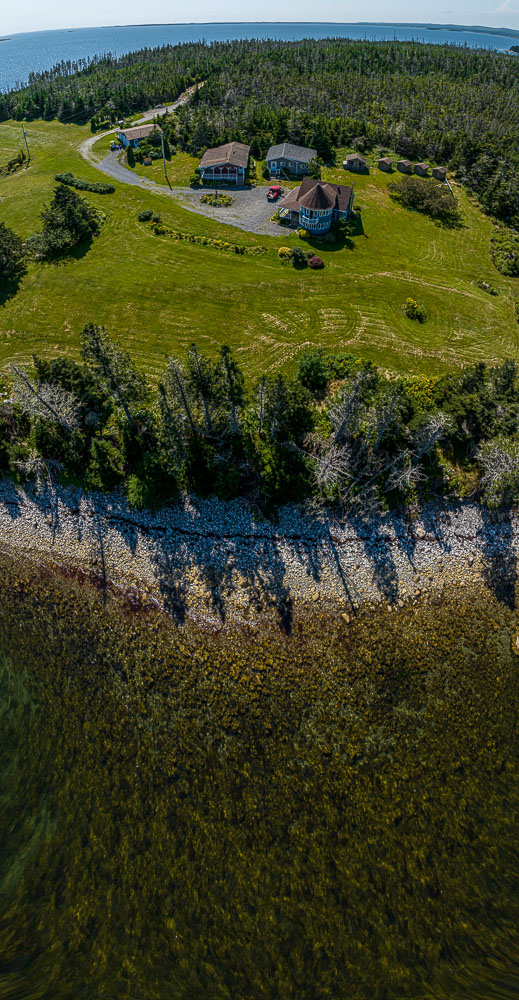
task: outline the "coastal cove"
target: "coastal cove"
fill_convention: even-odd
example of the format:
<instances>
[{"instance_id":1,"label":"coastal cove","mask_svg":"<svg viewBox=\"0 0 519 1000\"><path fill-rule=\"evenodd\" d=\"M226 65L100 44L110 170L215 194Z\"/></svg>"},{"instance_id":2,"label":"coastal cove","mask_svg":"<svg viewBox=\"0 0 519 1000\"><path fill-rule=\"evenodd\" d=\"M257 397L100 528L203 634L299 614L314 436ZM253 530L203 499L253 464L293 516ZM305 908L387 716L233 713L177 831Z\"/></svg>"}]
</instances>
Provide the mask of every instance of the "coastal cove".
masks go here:
<instances>
[{"instance_id":1,"label":"coastal cove","mask_svg":"<svg viewBox=\"0 0 519 1000\"><path fill-rule=\"evenodd\" d=\"M87 985L91 997L224 998L253 995L261 1000L345 998L499 1000L517 995L519 891L516 867L516 831L519 818L517 617L515 604L517 522L514 516L485 519L474 505L442 513L431 511L409 527L396 521L341 527L281 510L278 524L257 523L239 506L188 501L151 517L126 510L117 499L69 493L29 495L3 483L0 507L0 789L4 920L0 928L0 988L67 1000ZM246 607L226 599L223 582L238 562L245 577L252 553L257 567ZM334 601L324 581L336 558L353 597ZM189 566L206 567L205 598L195 597ZM380 565L382 550L400 597L391 604L388 577Z\"/></svg>"}]
</instances>

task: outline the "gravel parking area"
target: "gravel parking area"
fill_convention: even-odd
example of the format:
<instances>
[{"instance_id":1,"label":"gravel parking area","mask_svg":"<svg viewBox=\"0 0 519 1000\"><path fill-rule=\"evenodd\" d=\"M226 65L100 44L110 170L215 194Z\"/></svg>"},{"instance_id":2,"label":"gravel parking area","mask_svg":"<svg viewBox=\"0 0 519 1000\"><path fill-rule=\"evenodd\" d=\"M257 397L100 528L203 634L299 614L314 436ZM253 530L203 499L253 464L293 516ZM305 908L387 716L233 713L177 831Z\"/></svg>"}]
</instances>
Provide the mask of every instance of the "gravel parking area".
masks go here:
<instances>
[{"instance_id":1,"label":"gravel parking area","mask_svg":"<svg viewBox=\"0 0 519 1000\"><path fill-rule=\"evenodd\" d=\"M201 193L206 193L187 188L177 189L178 195L186 208L249 232L274 236L281 236L284 230L270 221L276 210L276 204L268 202L266 197L267 188L264 186L247 190L225 190L233 199L233 205L226 207L217 208L200 203Z\"/></svg>"}]
</instances>

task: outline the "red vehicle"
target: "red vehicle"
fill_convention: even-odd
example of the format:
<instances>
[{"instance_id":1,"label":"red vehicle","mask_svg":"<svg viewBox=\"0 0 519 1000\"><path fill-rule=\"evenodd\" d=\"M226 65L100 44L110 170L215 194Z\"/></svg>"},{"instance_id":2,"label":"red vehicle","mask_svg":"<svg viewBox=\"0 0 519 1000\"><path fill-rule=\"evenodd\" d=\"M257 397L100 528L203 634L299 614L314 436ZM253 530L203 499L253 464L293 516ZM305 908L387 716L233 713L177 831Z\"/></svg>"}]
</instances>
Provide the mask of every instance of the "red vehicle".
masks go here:
<instances>
[{"instance_id":1,"label":"red vehicle","mask_svg":"<svg viewBox=\"0 0 519 1000\"><path fill-rule=\"evenodd\" d=\"M276 201L281 194L282 194L282 190L281 186L277 185L272 185L269 189L267 193L267 200L272 201Z\"/></svg>"}]
</instances>

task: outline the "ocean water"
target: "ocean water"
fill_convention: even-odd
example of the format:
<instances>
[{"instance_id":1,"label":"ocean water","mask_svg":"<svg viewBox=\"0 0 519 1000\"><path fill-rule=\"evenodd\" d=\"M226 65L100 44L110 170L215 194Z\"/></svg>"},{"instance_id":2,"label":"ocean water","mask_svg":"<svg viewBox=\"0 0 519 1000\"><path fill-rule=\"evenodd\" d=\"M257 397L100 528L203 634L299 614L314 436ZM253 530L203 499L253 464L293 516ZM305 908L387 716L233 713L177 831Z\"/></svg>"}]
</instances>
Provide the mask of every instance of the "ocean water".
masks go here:
<instances>
[{"instance_id":1,"label":"ocean water","mask_svg":"<svg viewBox=\"0 0 519 1000\"><path fill-rule=\"evenodd\" d=\"M358 39L416 41L441 44L446 43L506 51L519 37L519 31L440 25L357 23L324 23L270 22L209 23L142 25L57 30L15 34L0 39L0 91L5 91L27 81L30 73L48 69L62 61L87 59L100 54L110 53L117 55L147 47L201 41L209 42L249 38L270 38L289 41L306 38L340 37Z\"/></svg>"},{"instance_id":2,"label":"ocean water","mask_svg":"<svg viewBox=\"0 0 519 1000\"><path fill-rule=\"evenodd\" d=\"M486 586L431 598L397 613L360 614L349 624L322 611L296 618L289 636L267 621L261 629L212 630L163 622L155 611L81 582L0 556L0 997L23 1000L238 1000L514 1000L519 994L519 675L514 644L517 627L513 592Z\"/></svg>"}]
</instances>

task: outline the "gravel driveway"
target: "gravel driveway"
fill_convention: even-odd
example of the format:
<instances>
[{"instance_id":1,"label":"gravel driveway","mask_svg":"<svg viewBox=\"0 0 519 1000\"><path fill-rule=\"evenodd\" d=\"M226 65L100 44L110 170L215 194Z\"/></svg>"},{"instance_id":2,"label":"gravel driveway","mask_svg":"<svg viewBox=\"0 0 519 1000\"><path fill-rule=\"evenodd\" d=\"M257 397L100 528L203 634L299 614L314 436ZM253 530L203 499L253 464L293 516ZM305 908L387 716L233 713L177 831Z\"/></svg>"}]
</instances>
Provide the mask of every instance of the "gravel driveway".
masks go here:
<instances>
[{"instance_id":1,"label":"gravel driveway","mask_svg":"<svg viewBox=\"0 0 519 1000\"><path fill-rule=\"evenodd\" d=\"M234 202L231 206L216 208L209 205L201 204L200 199L204 191L181 187L174 187L171 191L166 187L135 173L119 160L120 153L116 151L108 154L100 163L94 160L91 153L91 148L102 136L94 135L81 144L80 153L93 166L117 181L139 187L172 198L181 203L184 208L249 232L281 237L284 230L269 220L276 210L276 205L268 202L266 196L267 188L263 186L257 188L228 190Z\"/></svg>"}]
</instances>

